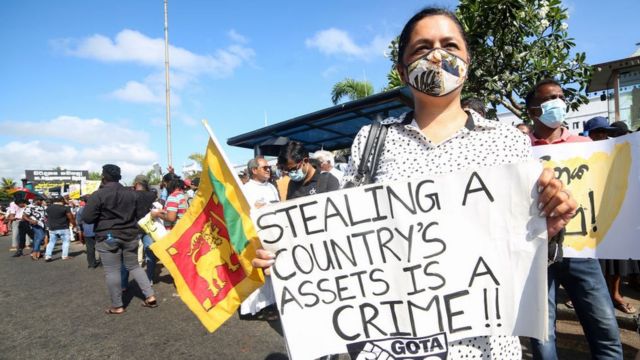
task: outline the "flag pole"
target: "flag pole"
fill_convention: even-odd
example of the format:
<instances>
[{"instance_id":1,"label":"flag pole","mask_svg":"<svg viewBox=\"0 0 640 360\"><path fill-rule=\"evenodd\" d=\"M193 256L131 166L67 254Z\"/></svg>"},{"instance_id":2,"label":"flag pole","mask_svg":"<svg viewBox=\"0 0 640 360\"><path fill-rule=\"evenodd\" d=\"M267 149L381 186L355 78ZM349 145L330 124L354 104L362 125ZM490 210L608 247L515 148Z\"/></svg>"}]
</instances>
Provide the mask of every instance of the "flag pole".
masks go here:
<instances>
[{"instance_id":1,"label":"flag pole","mask_svg":"<svg viewBox=\"0 0 640 360\"><path fill-rule=\"evenodd\" d=\"M167 147L168 165L171 166L172 164L172 153L171 130L171 125L170 102L170 89L169 66L169 58L168 35L168 10L167 1L169 0L164 0L164 27L165 49L165 67L166 97L166 125L167 143Z\"/></svg>"},{"instance_id":2,"label":"flag pole","mask_svg":"<svg viewBox=\"0 0 640 360\"><path fill-rule=\"evenodd\" d=\"M207 119L201 119L202 123L209 135L211 139L221 155L223 161L228 165L229 169L233 169L229 160L226 154L215 136L208 123ZM242 185L237 175L232 171L233 178L235 182L239 189L242 189ZM241 191L241 195L244 196L244 195Z\"/></svg>"}]
</instances>

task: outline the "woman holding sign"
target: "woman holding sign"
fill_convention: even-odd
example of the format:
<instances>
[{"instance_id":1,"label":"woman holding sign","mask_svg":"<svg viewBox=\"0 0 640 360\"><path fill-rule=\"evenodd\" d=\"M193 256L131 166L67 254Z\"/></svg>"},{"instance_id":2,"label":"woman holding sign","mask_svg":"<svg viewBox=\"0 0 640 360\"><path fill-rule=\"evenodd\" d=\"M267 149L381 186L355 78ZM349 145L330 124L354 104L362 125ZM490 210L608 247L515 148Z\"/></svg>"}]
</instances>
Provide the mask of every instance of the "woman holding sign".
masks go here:
<instances>
[{"instance_id":1,"label":"woman holding sign","mask_svg":"<svg viewBox=\"0 0 640 360\"><path fill-rule=\"evenodd\" d=\"M426 8L412 17L405 26L399 38L398 49L397 69L404 83L409 84L415 103L414 111L395 118L387 118L381 122L388 129L378 163L372 177L373 182L385 182L453 172L471 168L488 167L531 160L530 140L513 127L485 119L474 111L465 112L461 106L461 92L471 65L471 60L462 26L454 14L444 9ZM545 169L538 180L540 216L547 218L548 233L551 238L560 232L576 210L576 203L550 169ZM448 359L471 358L521 359L520 339L509 336L493 337L477 337L449 343ZM352 161L347 176L353 176L359 164L371 126L364 126L358 134L352 146ZM266 268L274 263L274 255L259 249L253 266Z\"/></svg>"}]
</instances>

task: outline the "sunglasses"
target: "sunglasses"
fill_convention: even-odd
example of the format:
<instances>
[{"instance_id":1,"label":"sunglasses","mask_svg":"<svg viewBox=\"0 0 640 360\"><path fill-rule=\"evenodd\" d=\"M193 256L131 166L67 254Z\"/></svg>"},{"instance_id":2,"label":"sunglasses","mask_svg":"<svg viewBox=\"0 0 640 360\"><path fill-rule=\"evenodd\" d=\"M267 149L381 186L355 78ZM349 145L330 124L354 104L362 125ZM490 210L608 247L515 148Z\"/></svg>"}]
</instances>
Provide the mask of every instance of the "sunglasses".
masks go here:
<instances>
[{"instance_id":1,"label":"sunglasses","mask_svg":"<svg viewBox=\"0 0 640 360\"><path fill-rule=\"evenodd\" d=\"M286 169L283 170L288 173L291 172L298 170L301 166L304 161L305 160L303 160L296 165L290 168Z\"/></svg>"}]
</instances>

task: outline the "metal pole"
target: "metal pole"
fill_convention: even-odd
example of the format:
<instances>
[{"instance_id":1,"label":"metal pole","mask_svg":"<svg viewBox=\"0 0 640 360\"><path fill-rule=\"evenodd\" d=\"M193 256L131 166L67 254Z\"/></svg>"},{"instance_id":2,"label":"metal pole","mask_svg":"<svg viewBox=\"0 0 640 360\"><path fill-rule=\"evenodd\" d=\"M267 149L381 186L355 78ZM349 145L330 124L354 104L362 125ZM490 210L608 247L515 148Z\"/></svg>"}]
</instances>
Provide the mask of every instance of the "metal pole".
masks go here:
<instances>
[{"instance_id":1,"label":"metal pole","mask_svg":"<svg viewBox=\"0 0 640 360\"><path fill-rule=\"evenodd\" d=\"M172 153L171 130L171 124L170 101L170 89L169 66L169 57L168 34L168 13L167 0L164 0L164 27L165 49L165 69L166 91L166 122L167 144L168 165L171 166L172 164Z\"/></svg>"}]
</instances>

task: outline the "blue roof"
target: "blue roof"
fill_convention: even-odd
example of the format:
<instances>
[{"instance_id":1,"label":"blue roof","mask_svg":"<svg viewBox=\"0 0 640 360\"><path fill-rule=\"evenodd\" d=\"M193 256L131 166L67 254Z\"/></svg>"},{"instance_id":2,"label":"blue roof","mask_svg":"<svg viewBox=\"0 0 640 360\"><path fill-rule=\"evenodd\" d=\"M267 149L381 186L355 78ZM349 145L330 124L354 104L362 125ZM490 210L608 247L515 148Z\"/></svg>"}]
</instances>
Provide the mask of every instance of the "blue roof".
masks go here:
<instances>
[{"instance_id":1,"label":"blue roof","mask_svg":"<svg viewBox=\"0 0 640 360\"><path fill-rule=\"evenodd\" d=\"M315 151L320 149L333 150L349 148L355 136L361 127L370 123L377 118L385 118L389 116L396 116L413 109L413 101L410 91L406 86L385 92L372 95L363 99L352 101L304 115L243 134L227 139L227 145L255 149L257 154L268 155L277 155L277 144L281 144L280 138L286 138L304 143L306 148L310 151Z\"/></svg>"}]
</instances>

